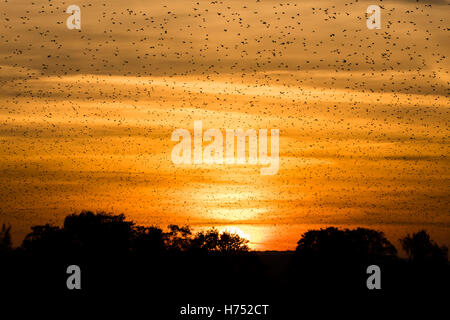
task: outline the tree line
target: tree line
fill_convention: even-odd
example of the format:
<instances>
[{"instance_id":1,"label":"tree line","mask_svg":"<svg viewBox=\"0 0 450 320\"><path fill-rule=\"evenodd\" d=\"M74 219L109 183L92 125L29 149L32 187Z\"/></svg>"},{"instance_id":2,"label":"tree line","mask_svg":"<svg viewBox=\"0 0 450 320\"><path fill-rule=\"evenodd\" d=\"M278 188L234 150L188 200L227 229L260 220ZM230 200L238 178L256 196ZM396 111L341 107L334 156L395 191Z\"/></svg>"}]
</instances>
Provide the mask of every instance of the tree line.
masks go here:
<instances>
[{"instance_id":1,"label":"tree line","mask_svg":"<svg viewBox=\"0 0 450 320\"><path fill-rule=\"evenodd\" d=\"M356 293L361 296L375 295L366 288L367 270L368 265L378 265L381 270L381 287L384 294L432 292L449 288L448 248L436 244L425 230L406 235L398 242L407 254L407 259L399 258L396 247L379 231L365 228L341 229L332 227L308 231L300 235L295 251L277 252L257 252L249 249L248 241L238 235L225 232L221 233L214 229L194 233L189 226L170 225L166 230L156 226L140 226L129 220L122 214L117 215L101 212L83 211L66 217L62 226L48 224L33 226L19 247L13 248L11 241L11 227L3 226L0 232L0 279L3 287L18 294L24 291L66 295L86 295L122 293L132 294L143 291L154 298L169 295L173 301L185 301L187 295L207 299L214 297L260 297L265 299L284 300L300 296L313 297L315 293L321 296L332 294ZM82 271L82 291L71 292L66 289L66 270L68 265L78 265Z\"/></svg>"}]
</instances>

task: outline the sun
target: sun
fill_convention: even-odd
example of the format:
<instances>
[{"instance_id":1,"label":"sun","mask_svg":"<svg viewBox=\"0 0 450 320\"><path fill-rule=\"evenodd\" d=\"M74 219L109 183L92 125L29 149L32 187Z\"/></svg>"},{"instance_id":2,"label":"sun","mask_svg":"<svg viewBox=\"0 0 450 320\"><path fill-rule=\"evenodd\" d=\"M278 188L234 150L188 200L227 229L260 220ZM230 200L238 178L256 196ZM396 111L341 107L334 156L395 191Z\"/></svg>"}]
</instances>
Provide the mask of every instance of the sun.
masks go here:
<instances>
[{"instance_id":1,"label":"sun","mask_svg":"<svg viewBox=\"0 0 450 320\"><path fill-rule=\"evenodd\" d=\"M232 234L238 235L240 237L246 239L250 241L250 237L247 233L243 232L240 228L233 226L227 226L225 227L220 229L219 231L221 234L225 232Z\"/></svg>"}]
</instances>

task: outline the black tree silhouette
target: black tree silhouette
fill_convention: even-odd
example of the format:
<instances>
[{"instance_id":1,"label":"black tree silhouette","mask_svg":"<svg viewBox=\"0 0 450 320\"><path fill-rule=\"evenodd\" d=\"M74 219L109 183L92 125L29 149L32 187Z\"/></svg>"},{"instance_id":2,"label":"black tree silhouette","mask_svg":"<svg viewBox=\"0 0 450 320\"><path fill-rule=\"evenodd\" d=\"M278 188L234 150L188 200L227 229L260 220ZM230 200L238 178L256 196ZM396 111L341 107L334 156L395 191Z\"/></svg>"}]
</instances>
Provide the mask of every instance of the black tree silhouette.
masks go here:
<instances>
[{"instance_id":1,"label":"black tree silhouette","mask_svg":"<svg viewBox=\"0 0 450 320\"><path fill-rule=\"evenodd\" d=\"M403 248L408 255L410 260L417 262L433 261L434 262L446 262L448 258L448 248L444 246L440 246L430 239L429 234L424 230L420 231L412 234L413 235L408 234L407 236L399 240Z\"/></svg>"}]
</instances>

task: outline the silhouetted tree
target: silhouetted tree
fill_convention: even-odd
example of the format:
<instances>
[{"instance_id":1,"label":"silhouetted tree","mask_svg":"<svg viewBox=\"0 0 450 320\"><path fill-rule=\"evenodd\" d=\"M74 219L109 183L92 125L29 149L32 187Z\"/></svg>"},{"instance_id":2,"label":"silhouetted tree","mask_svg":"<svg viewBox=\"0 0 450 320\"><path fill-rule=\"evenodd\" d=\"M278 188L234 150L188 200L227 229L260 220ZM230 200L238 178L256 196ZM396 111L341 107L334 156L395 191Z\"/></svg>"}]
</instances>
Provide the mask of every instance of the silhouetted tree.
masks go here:
<instances>
[{"instance_id":1,"label":"silhouetted tree","mask_svg":"<svg viewBox=\"0 0 450 320\"><path fill-rule=\"evenodd\" d=\"M32 253L43 252L68 255L80 254L99 255L123 253L130 249L134 234L134 223L126 220L123 214L117 215L113 215L102 212L96 214L88 211L83 211L79 214L71 214L66 217L62 228L48 224L41 226L33 226L31 231L25 238L22 244L22 248Z\"/></svg>"},{"instance_id":2,"label":"silhouetted tree","mask_svg":"<svg viewBox=\"0 0 450 320\"><path fill-rule=\"evenodd\" d=\"M248 240L239 236L239 235L226 232L220 233L215 229L212 229L205 232L200 232L192 239L190 247L193 250L204 250L208 252L233 253L245 252L249 251L248 244L247 246Z\"/></svg>"},{"instance_id":3,"label":"silhouetted tree","mask_svg":"<svg viewBox=\"0 0 450 320\"><path fill-rule=\"evenodd\" d=\"M396 249L385 237L383 233L375 230L360 228L352 230L346 229L342 230L332 227L324 229L306 231L298 242L290 268L291 279L295 282L299 281L302 287L312 291L317 289L322 290L326 288L330 293L333 289L340 291L349 288L361 290L366 290L365 282L361 280L366 278L366 267L372 264L381 264L396 259Z\"/></svg>"},{"instance_id":4,"label":"silhouetted tree","mask_svg":"<svg viewBox=\"0 0 450 320\"><path fill-rule=\"evenodd\" d=\"M220 234L219 239L217 246L217 250L223 253L228 253L245 252L249 251L248 242L249 242L247 239L243 238L236 234L225 232L224 232Z\"/></svg>"},{"instance_id":5,"label":"silhouetted tree","mask_svg":"<svg viewBox=\"0 0 450 320\"><path fill-rule=\"evenodd\" d=\"M22 243L22 248L33 254L46 253L53 251L54 253L59 250L65 245L63 230L57 226L53 226L49 224L33 226L31 228L32 232L26 235L26 236Z\"/></svg>"},{"instance_id":6,"label":"silhouetted tree","mask_svg":"<svg viewBox=\"0 0 450 320\"><path fill-rule=\"evenodd\" d=\"M424 262L428 261L437 262L444 262L448 260L448 248L444 246L440 246L432 240L430 238L429 234L424 230L420 231L412 234L413 235L408 234L407 236L399 240L403 248L408 255L409 259L415 262Z\"/></svg>"},{"instance_id":7,"label":"silhouetted tree","mask_svg":"<svg viewBox=\"0 0 450 320\"><path fill-rule=\"evenodd\" d=\"M190 246L192 238L191 239L192 233L188 226L184 226L180 227L176 225L169 225L168 227L170 231L164 235L165 237L165 242L168 250L177 251L187 251Z\"/></svg>"},{"instance_id":8,"label":"silhouetted tree","mask_svg":"<svg viewBox=\"0 0 450 320\"><path fill-rule=\"evenodd\" d=\"M150 227L136 226L134 228L134 240L132 246L134 251L140 254L148 254L152 253L155 254L159 254L163 253L166 249L165 245L165 235L161 229L154 226Z\"/></svg>"},{"instance_id":9,"label":"silhouetted tree","mask_svg":"<svg viewBox=\"0 0 450 320\"><path fill-rule=\"evenodd\" d=\"M124 214L114 215L103 212L95 214L89 211L83 211L79 214L73 214L66 217L64 223L63 230L74 244L83 248L95 250L120 250L125 251L129 249L132 241L134 223L130 221L126 221Z\"/></svg>"},{"instance_id":10,"label":"silhouetted tree","mask_svg":"<svg viewBox=\"0 0 450 320\"><path fill-rule=\"evenodd\" d=\"M364 228L359 228L352 230L346 229L342 230L332 227L324 229L307 231L298 242L296 250L296 257L312 259L344 259L349 258L353 261L356 259L366 261L370 259L376 259L386 257L391 257L396 255L396 248L387 240L382 232Z\"/></svg>"},{"instance_id":11,"label":"silhouetted tree","mask_svg":"<svg viewBox=\"0 0 450 320\"><path fill-rule=\"evenodd\" d=\"M2 228L0 231L0 253L3 253L11 251L12 247L11 234L10 236L11 226L8 226L8 227L4 224L3 223Z\"/></svg>"}]
</instances>

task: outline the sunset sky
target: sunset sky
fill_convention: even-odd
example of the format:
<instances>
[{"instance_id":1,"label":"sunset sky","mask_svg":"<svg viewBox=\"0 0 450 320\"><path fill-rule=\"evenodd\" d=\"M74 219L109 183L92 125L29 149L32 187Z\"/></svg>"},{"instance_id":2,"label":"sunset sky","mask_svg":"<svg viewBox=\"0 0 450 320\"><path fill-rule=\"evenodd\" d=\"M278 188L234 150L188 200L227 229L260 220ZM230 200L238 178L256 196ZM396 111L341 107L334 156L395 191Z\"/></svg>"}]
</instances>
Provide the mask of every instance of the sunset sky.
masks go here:
<instances>
[{"instance_id":1,"label":"sunset sky","mask_svg":"<svg viewBox=\"0 0 450 320\"><path fill-rule=\"evenodd\" d=\"M309 229L333 225L347 227L366 226L384 231L393 243L408 232L424 228L440 243L450 245L449 178L449 17L449 2L434 0L427 5L409 1L173 1L46 1L10 0L0 2L0 223L12 224L17 245L32 225L47 223L61 224L66 215L83 209L123 213L138 223L148 225L188 224L197 229L212 227L237 233L248 238L252 248L260 250L294 249L301 233ZM203 129L280 129L280 165L277 175L260 176L260 165L173 165L171 133L179 127L193 132L194 120L202 120ZM81 7L81 30L67 30L65 9L73 3ZM369 30L366 26L366 8L372 4L381 5L381 30Z\"/></svg>"}]
</instances>

